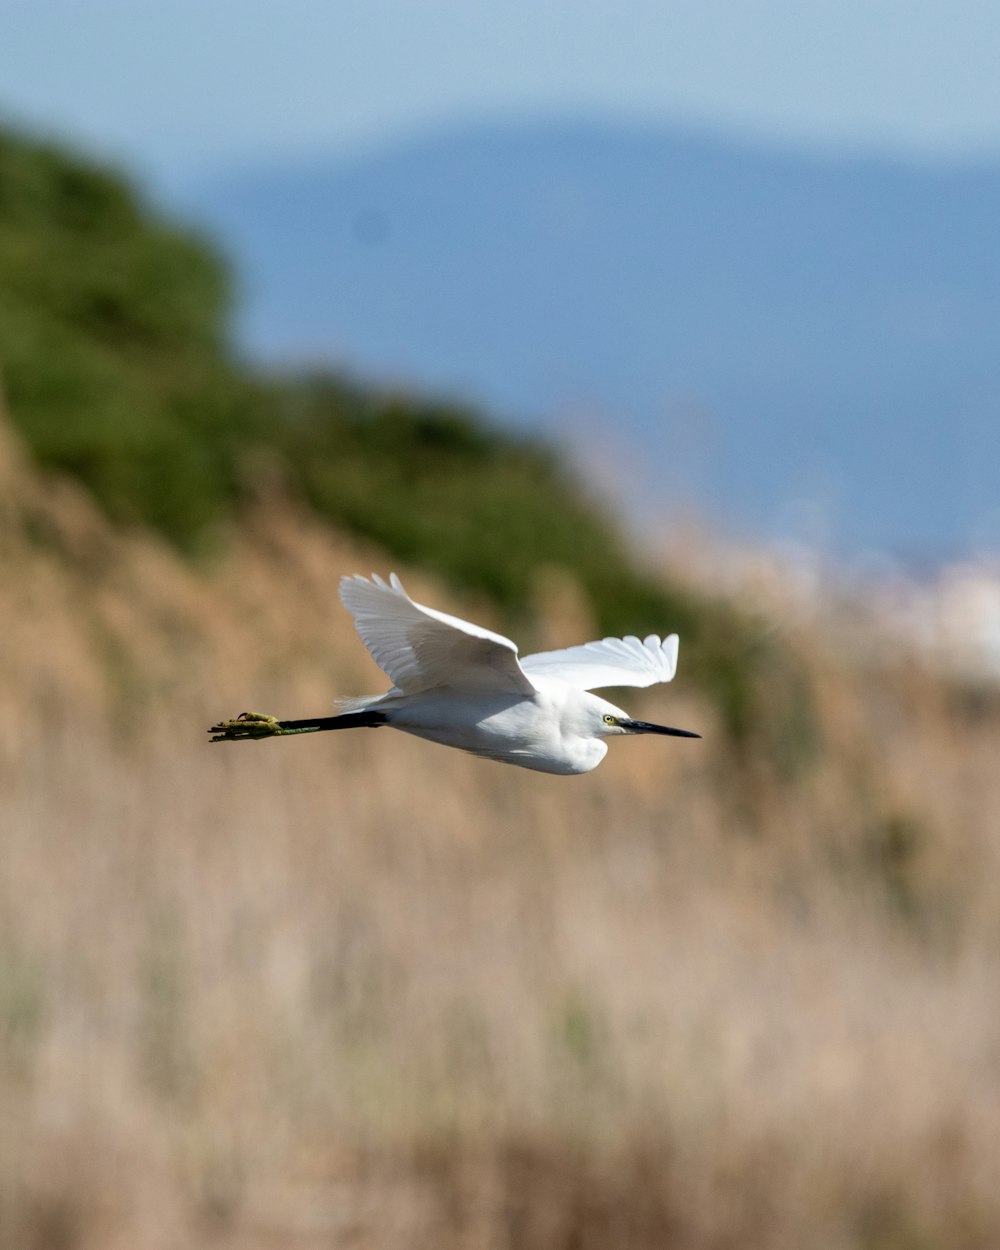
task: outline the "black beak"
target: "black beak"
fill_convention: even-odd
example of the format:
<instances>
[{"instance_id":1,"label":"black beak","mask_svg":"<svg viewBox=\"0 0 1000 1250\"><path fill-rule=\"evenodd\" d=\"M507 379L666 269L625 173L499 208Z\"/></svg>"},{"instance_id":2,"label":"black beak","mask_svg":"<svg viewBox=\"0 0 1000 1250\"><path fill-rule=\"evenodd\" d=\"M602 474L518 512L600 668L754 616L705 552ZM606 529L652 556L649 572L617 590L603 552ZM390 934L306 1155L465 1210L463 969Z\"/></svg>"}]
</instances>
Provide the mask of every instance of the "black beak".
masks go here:
<instances>
[{"instance_id":1,"label":"black beak","mask_svg":"<svg viewBox=\"0 0 1000 1250\"><path fill-rule=\"evenodd\" d=\"M618 723L620 727L632 733L649 733L690 738L702 738L700 734L694 732L676 728L662 726L642 721L621 719Z\"/></svg>"}]
</instances>

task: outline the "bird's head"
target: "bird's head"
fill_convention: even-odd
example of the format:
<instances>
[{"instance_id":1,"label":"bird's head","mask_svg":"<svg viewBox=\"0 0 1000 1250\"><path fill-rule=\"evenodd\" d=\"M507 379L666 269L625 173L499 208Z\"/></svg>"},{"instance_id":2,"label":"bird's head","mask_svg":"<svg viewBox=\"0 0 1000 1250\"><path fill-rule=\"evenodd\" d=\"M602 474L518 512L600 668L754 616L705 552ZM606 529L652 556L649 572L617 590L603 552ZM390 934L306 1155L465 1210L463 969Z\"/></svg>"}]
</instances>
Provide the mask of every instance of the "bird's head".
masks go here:
<instances>
[{"instance_id":1,"label":"bird's head","mask_svg":"<svg viewBox=\"0 0 1000 1250\"><path fill-rule=\"evenodd\" d=\"M594 736L606 737L629 734L657 734L690 738L701 738L698 733L681 729L663 726L644 721L632 719L625 712L606 701L591 695L592 703L590 711L594 721Z\"/></svg>"}]
</instances>

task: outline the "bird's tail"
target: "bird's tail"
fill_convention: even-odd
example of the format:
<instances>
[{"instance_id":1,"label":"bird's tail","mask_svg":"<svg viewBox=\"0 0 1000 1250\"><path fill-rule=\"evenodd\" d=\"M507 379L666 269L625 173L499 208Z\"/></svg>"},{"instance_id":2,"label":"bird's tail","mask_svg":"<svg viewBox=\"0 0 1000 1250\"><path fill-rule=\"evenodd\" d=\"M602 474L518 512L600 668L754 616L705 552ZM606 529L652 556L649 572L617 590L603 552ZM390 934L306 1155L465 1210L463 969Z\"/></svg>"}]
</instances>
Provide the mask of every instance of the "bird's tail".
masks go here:
<instances>
[{"instance_id":1,"label":"bird's tail","mask_svg":"<svg viewBox=\"0 0 1000 1250\"><path fill-rule=\"evenodd\" d=\"M356 696L338 696L335 701L339 713L350 713L360 711L372 707L385 699L387 694L399 693L393 690L384 694Z\"/></svg>"}]
</instances>

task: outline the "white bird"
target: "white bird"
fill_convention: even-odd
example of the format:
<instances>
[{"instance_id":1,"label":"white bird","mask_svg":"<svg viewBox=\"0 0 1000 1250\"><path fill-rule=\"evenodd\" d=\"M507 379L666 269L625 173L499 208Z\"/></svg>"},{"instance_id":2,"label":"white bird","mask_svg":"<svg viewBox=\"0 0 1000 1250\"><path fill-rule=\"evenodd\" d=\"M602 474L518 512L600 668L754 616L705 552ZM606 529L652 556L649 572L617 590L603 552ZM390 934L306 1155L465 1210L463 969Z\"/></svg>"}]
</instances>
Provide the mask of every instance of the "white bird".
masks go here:
<instances>
[{"instance_id":1,"label":"white bird","mask_svg":"<svg viewBox=\"0 0 1000 1250\"><path fill-rule=\"evenodd\" d=\"M589 691L606 686L646 687L673 679L677 666L678 635L614 638L518 658L517 646L505 636L412 601L395 573L387 583L379 577L345 576L340 582L340 595L365 646L394 684L386 694L340 701L345 710L336 716L287 721L252 712L211 727L212 742L385 725L425 739L491 759L546 773L569 775L591 771L605 758L608 737L650 733L695 738L702 735L637 720Z\"/></svg>"}]
</instances>

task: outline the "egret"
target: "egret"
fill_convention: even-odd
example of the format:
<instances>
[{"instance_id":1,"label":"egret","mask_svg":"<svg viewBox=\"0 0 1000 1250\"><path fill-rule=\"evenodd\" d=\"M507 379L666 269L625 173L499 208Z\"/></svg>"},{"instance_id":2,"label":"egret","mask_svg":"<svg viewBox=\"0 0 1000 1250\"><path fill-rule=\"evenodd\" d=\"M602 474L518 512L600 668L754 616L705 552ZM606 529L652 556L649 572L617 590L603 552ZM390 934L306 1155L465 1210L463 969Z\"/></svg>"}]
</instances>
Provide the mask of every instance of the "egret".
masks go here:
<instances>
[{"instance_id":1,"label":"egret","mask_svg":"<svg viewBox=\"0 0 1000 1250\"><path fill-rule=\"evenodd\" d=\"M570 775L594 770L607 753L606 739L621 735L656 734L698 739L701 734L640 721L589 691L603 687L645 687L672 680L677 667L678 635L613 638L519 658L516 644L497 633L413 601L394 572L387 583L381 577L345 576L340 583L340 597L366 647L394 685L382 695L342 700L339 715L302 720L282 720L254 712L211 727L212 742L251 739L352 728L385 726L493 760L551 774Z\"/></svg>"}]
</instances>

